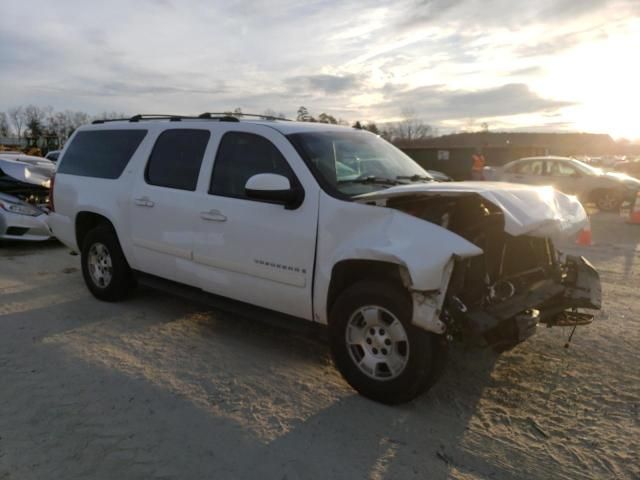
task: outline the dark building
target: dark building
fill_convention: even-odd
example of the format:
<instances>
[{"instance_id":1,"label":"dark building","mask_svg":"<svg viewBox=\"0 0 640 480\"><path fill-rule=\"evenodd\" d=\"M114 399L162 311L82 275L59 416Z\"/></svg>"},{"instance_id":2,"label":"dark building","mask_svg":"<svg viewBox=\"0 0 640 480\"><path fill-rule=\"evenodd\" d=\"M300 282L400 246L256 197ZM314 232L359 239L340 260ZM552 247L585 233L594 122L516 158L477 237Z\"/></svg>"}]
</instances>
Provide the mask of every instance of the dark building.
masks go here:
<instances>
[{"instance_id":1,"label":"dark building","mask_svg":"<svg viewBox=\"0 0 640 480\"><path fill-rule=\"evenodd\" d=\"M578 155L599 155L616 153L617 145L609 135L599 134L569 133L474 132L447 135L408 143L397 143L396 145L420 164L423 168L441 171L458 180L470 179L472 155L480 148L488 166L500 166L513 160L530 156L553 155L567 156Z\"/></svg>"}]
</instances>

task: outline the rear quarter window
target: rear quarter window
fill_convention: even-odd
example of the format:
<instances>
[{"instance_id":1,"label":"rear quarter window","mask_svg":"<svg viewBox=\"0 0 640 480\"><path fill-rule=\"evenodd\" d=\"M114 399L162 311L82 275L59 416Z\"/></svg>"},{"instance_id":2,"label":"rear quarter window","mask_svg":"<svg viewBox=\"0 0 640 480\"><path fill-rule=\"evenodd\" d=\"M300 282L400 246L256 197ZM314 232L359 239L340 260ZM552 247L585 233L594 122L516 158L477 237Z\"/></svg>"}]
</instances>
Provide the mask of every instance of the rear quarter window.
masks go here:
<instances>
[{"instance_id":1,"label":"rear quarter window","mask_svg":"<svg viewBox=\"0 0 640 480\"><path fill-rule=\"evenodd\" d=\"M147 133L147 130L99 130L78 132L74 137L63 156L57 171L60 173L91 177L110 179L115 179L120 176Z\"/></svg>"}]
</instances>

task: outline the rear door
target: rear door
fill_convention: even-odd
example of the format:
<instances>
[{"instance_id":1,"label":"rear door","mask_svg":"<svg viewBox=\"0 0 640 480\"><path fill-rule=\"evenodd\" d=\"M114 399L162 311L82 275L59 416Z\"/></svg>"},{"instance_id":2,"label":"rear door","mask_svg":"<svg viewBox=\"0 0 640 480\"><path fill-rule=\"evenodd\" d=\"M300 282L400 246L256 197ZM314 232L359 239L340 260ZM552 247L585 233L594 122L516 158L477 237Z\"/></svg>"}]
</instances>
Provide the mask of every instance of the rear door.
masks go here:
<instances>
[{"instance_id":1,"label":"rear door","mask_svg":"<svg viewBox=\"0 0 640 480\"><path fill-rule=\"evenodd\" d=\"M523 160L516 163L509 167L503 174L504 179L509 182L526 184L531 185L543 185L547 184L549 180L546 175L546 169L545 160L541 159L532 159L528 160Z\"/></svg>"},{"instance_id":2,"label":"rear door","mask_svg":"<svg viewBox=\"0 0 640 480\"><path fill-rule=\"evenodd\" d=\"M281 133L272 128L261 125L243 124L241 130L228 125L221 126L220 139L211 171L211 179L206 191L199 193L197 203L196 237L193 260L203 290L303 318L312 319L312 286L318 211L319 187L293 147ZM292 184L304 189L304 201L296 209L287 209L282 205L248 198L244 189L247 179L258 173L272 173L286 176Z\"/></svg>"},{"instance_id":3,"label":"rear door","mask_svg":"<svg viewBox=\"0 0 640 480\"><path fill-rule=\"evenodd\" d=\"M130 227L133 252L137 267L145 272L194 286L198 283L194 276L191 259L193 252L194 226L197 220L196 191L201 166L211 135L209 129L181 128L171 128L160 132L144 169L136 180L130 195L131 214Z\"/></svg>"}]
</instances>

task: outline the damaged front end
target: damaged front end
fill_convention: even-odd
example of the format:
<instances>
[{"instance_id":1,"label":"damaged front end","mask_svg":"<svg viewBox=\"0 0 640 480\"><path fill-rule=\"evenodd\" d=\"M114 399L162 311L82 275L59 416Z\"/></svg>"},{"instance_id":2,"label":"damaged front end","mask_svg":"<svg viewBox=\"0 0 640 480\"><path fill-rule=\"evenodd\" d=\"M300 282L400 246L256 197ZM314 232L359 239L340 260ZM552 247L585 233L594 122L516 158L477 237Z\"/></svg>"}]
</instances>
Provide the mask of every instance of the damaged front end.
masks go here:
<instances>
[{"instance_id":1,"label":"damaged front end","mask_svg":"<svg viewBox=\"0 0 640 480\"><path fill-rule=\"evenodd\" d=\"M43 162L27 162L12 158L0 158L0 239L11 240L47 240L51 236L45 220L48 209L50 186L50 179L54 169Z\"/></svg>"},{"instance_id":2,"label":"damaged front end","mask_svg":"<svg viewBox=\"0 0 640 480\"><path fill-rule=\"evenodd\" d=\"M593 316L577 309L601 309L601 295L599 275L592 265L583 257L564 255L557 251L551 239L543 235L512 235L505 230L505 211L475 192L457 195L413 195L388 198L385 206L402 211L448 229L482 249L483 254L453 261L446 292L437 293L442 301L438 316L444 331L451 335L473 334L480 337L497 350L506 350L521 342L533 334L540 323L549 326L583 325L592 322ZM414 305L428 305L428 302L414 301ZM429 329L436 331L432 324Z\"/></svg>"}]
</instances>

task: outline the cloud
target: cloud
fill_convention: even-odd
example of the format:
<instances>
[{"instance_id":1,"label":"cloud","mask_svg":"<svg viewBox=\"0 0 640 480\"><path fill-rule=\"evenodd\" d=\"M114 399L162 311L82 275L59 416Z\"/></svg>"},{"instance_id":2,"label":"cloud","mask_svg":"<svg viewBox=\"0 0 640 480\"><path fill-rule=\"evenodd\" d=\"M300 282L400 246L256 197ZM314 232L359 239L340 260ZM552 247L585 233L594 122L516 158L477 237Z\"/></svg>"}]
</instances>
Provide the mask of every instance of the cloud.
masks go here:
<instances>
[{"instance_id":1,"label":"cloud","mask_svg":"<svg viewBox=\"0 0 640 480\"><path fill-rule=\"evenodd\" d=\"M424 112L424 119L430 121L441 121L468 118L485 118L501 116L507 116L556 110L573 104L569 102L542 98L530 90L527 85L520 83L512 83L497 87L474 91L448 90L441 86L429 86L393 92L387 85L386 90L389 96L387 101L378 107L388 112L398 114L403 110L409 108L417 112Z\"/></svg>"},{"instance_id":2,"label":"cloud","mask_svg":"<svg viewBox=\"0 0 640 480\"><path fill-rule=\"evenodd\" d=\"M514 53L518 56L523 57L532 57L553 55L570 49L582 43L596 38L602 35L602 26L597 26L593 28L585 29L562 34L552 34L545 36L544 40L536 43L522 45L514 49Z\"/></svg>"},{"instance_id":3,"label":"cloud","mask_svg":"<svg viewBox=\"0 0 640 480\"><path fill-rule=\"evenodd\" d=\"M640 2L632 0L539 0L531 3L506 0L369 0L364 8L361 0L313 0L301 3L293 0L205 2L197 0L142 0L133 4L126 0L111 0L86 7L82 0L49 1L35 0L9 3L2 10L3 20L0 35L0 112L15 105L33 103L89 111L117 110L129 113L159 111L182 113L238 108L260 112L269 107L292 116L301 104L313 113L326 112L352 120L365 118L382 121L398 116L408 106L429 121L559 111L571 103L562 98L544 98L534 92L557 71L557 56L568 55L583 42L596 42L603 33L616 32L617 24L640 12ZM47 22L32 22L34 10Z\"/></svg>"},{"instance_id":4,"label":"cloud","mask_svg":"<svg viewBox=\"0 0 640 480\"><path fill-rule=\"evenodd\" d=\"M435 23L450 11L455 9L465 3L464 0L418 0L409 4L404 13L397 23L397 26L401 28L408 28Z\"/></svg>"},{"instance_id":5,"label":"cloud","mask_svg":"<svg viewBox=\"0 0 640 480\"><path fill-rule=\"evenodd\" d=\"M297 76L286 79L285 82L293 91L298 92L302 90L320 91L327 94L337 94L346 92L357 88L361 86L362 82L359 76L351 74L343 75L317 74L313 75Z\"/></svg>"},{"instance_id":6,"label":"cloud","mask_svg":"<svg viewBox=\"0 0 640 480\"><path fill-rule=\"evenodd\" d=\"M515 76L526 76L530 77L533 76L538 75L544 72L544 68L537 66L529 66L531 67L526 67L515 70L508 73L508 76L512 77Z\"/></svg>"},{"instance_id":7,"label":"cloud","mask_svg":"<svg viewBox=\"0 0 640 480\"><path fill-rule=\"evenodd\" d=\"M469 29L474 28L500 27L515 28L533 24L554 24L568 20L574 20L579 17L600 11L614 4L617 9L634 10L638 8L638 3L634 0L540 0L524 3L519 1L507 0L414 0L405 4L401 14L396 20L394 27L402 29L421 28L427 26L457 24Z\"/></svg>"}]
</instances>

